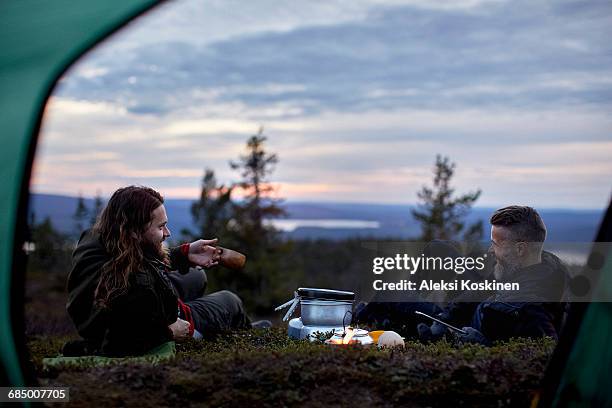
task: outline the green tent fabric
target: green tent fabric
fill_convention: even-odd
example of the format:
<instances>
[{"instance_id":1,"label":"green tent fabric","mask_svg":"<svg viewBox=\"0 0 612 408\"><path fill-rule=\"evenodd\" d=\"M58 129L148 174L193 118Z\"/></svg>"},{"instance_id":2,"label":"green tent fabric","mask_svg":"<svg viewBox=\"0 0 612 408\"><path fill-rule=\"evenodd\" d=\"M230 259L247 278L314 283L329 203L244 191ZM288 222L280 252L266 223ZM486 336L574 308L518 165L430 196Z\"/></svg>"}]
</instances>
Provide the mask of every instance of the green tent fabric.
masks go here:
<instances>
[{"instance_id":1,"label":"green tent fabric","mask_svg":"<svg viewBox=\"0 0 612 408\"><path fill-rule=\"evenodd\" d=\"M2 238L0 244L0 379L13 385L24 385L24 377L22 369L24 349L23 334L13 328L21 328L23 288L24 257L20 256L23 230L25 224L28 186L35 143L45 102L58 78L70 64L99 41L133 18L160 2L152 0L106 0L102 1L40 0L5 0L0 3L0 126L2 130L2 148L0 152L0 233Z\"/></svg>"},{"instance_id":2,"label":"green tent fabric","mask_svg":"<svg viewBox=\"0 0 612 408\"><path fill-rule=\"evenodd\" d=\"M610 370L612 366L612 303L603 303L591 307L586 315L574 347L566 363L566 371L556 393L555 405L560 405L581 407L602 406L612 406L612 380L610 376Z\"/></svg>"},{"instance_id":3,"label":"green tent fabric","mask_svg":"<svg viewBox=\"0 0 612 408\"><path fill-rule=\"evenodd\" d=\"M612 407L612 378L609 373L612 366L612 302L597 302L588 306L583 315L571 347L568 353L558 358L566 358L563 363L564 369L554 393L550 398L554 398L552 405L557 406L579 407L604 406ZM610 251L610 242L612 242L612 204L607 212L596 241L608 243L593 251L593 255L601 260L601 267L596 288L599 294L596 298L603 299L612 299L612 255ZM600 262L588 262L592 266ZM555 368L550 366L549 371Z\"/></svg>"},{"instance_id":4,"label":"green tent fabric","mask_svg":"<svg viewBox=\"0 0 612 408\"><path fill-rule=\"evenodd\" d=\"M176 356L176 348L174 342L166 342L141 356L117 358L91 355L90 356L68 357L61 356L43 359L43 366L45 369L77 366L84 367L89 367L123 363L147 363L154 364L171 359Z\"/></svg>"}]
</instances>

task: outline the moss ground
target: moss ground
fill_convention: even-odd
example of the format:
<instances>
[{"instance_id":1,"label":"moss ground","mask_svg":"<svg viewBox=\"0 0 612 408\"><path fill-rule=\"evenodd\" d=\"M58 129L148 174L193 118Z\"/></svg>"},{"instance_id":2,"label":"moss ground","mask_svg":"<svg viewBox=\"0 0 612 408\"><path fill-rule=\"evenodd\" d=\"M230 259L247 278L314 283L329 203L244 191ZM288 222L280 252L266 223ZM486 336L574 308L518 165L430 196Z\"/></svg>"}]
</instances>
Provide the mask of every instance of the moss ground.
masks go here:
<instances>
[{"instance_id":1,"label":"moss ground","mask_svg":"<svg viewBox=\"0 0 612 408\"><path fill-rule=\"evenodd\" d=\"M229 333L214 340L179 344L176 358L156 365L127 363L101 367L84 367L44 371L41 362L43 357L55 356L67 337L31 337L29 343L32 361L41 385L70 386L71 406L293 406L315 407L323 406L355 406L362 405L382 407L401 406L433 407L438 406L528 406L555 345L551 340L512 340L489 348L473 345L455 346L443 341L431 344L408 342L404 350L383 350L354 347L340 348L288 339L284 328L271 330Z\"/></svg>"}]
</instances>

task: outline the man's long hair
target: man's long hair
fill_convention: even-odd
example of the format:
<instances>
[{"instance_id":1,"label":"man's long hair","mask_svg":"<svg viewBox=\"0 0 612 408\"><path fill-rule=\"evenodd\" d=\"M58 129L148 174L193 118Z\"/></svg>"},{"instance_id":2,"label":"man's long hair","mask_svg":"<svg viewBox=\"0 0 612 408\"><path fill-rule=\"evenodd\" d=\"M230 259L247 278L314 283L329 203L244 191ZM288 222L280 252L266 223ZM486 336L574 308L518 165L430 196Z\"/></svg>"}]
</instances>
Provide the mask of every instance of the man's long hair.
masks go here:
<instances>
[{"instance_id":1,"label":"man's long hair","mask_svg":"<svg viewBox=\"0 0 612 408\"><path fill-rule=\"evenodd\" d=\"M136 186L128 186L117 190L112 196L93 228L95 232L99 234L100 241L111 258L103 267L95 295L96 304L100 307L106 308L114 298L126 292L129 286L129 279L132 274L143 267L145 256L143 249L147 247L143 235L152 220L152 212L164 203L163 197L156 191L148 187Z\"/></svg>"}]
</instances>

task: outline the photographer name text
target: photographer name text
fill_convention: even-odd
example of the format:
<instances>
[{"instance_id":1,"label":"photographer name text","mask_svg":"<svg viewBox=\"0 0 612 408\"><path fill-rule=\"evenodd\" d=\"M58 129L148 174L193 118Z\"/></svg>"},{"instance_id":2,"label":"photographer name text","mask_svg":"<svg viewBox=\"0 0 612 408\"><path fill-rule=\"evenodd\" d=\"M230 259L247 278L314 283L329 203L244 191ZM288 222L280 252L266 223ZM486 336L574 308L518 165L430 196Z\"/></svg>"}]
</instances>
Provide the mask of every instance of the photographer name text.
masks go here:
<instances>
[{"instance_id":1,"label":"photographer name text","mask_svg":"<svg viewBox=\"0 0 612 408\"><path fill-rule=\"evenodd\" d=\"M487 280L475 282L468 280L441 281L425 280L418 282L412 281L405 279L395 282L387 282L379 279L373 281L373 288L377 291L520 291L520 285L516 282L499 282L495 280Z\"/></svg>"}]
</instances>

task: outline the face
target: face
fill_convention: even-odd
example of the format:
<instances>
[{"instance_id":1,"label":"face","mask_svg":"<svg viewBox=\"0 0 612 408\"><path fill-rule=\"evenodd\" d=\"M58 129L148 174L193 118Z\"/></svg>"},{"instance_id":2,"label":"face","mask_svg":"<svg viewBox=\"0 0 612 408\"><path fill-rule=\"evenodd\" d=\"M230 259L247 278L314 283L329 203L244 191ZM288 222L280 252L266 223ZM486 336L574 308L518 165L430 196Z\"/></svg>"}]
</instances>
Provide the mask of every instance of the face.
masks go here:
<instances>
[{"instance_id":1,"label":"face","mask_svg":"<svg viewBox=\"0 0 612 408\"><path fill-rule=\"evenodd\" d=\"M167 226L168 220L164 204L155 209L152 213L153 218L143 235L145 243L152 245L159 251L161 252L162 248L162 244L165 239L171 236L170 231Z\"/></svg>"},{"instance_id":2,"label":"face","mask_svg":"<svg viewBox=\"0 0 612 408\"><path fill-rule=\"evenodd\" d=\"M491 247L496 259L495 271L494 271L496 279L507 276L520 267L521 252L518 247L518 243L511 239L511 235L509 230L502 226L492 226L491 231Z\"/></svg>"}]
</instances>

